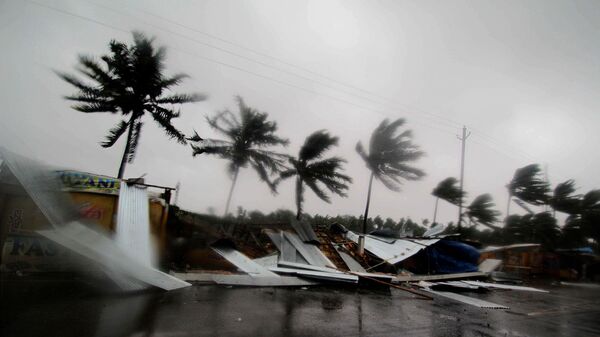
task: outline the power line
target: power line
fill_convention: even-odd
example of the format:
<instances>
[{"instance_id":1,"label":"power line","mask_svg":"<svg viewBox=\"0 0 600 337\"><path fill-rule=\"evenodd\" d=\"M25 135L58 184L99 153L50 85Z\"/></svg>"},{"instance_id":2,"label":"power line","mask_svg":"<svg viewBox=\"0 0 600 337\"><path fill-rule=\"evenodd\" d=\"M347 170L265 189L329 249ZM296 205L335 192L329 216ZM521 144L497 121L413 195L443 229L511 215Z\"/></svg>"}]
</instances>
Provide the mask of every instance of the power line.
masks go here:
<instances>
[{"instance_id":1,"label":"power line","mask_svg":"<svg viewBox=\"0 0 600 337\"><path fill-rule=\"evenodd\" d=\"M170 48L184 54L210 62L224 66L262 78L283 85L317 95L326 97L336 101L345 103L361 109L373 112L381 115L386 118L389 117L385 112L378 110L327 94L309 89L268 76L234 65L178 48L172 47ZM119 28L91 18L53 7L42 4L32 1L28 1L30 3L80 19L92 22L108 28L127 33L130 31ZM412 121L419 124L445 132L451 133L451 131L434 127L428 124L416 121Z\"/></svg>"},{"instance_id":2,"label":"power line","mask_svg":"<svg viewBox=\"0 0 600 337\"><path fill-rule=\"evenodd\" d=\"M277 58L251 49L215 36L190 27L166 18L141 10L143 12L161 19L165 21L195 32L208 36L259 55L273 59L290 66L315 75L329 80L340 85L360 91L379 98L378 100L362 95L358 95L354 92L338 88L322 81L307 77L299 74L240 54L223 48L182 34L165 28L160 27L142 20L130 14L122 12L107 6L88 1L88 3L120 15L131 17L146 25L178 36L204 46L215 49L277 71L300 78L304 80L316 83L325 87L358 97L376 104L387 105L395 104L400 105L404 105L403 103L351 85L346 84L342 82L302 67L297 66ZM424 111L418 111L422 114L428 115L432 118L436 118L452 127L460 126L460 124L442 116ZM406 110L415 110L415 107L403 108ZM403 111L406 113L413 113L409 111Z\"/></svg>"},{"instance_id":3,"label":"power line","mask_svg":"<svg viewBox=\"0 0 600 337\"><path fill-rule=\"evenodd\" d=\"M337 97L299 86L234 65L194 53L177 48L171 47L174 50L210 62L234 69L243 72L283 85L317 95L322 96L357 107L358 108L376 113L385 117L389 117L385 112L368 107ZM156 28L206 46L216 48L222 51L279 71L287 73L314 82L312 79L270 65L227 50L189 37L185 35L150 24L142 21L143 23ZM27 0L29 3L73 17L83 20L95 23L104 27L126 33L130 32L125 29L119 28L91 18L33 1ZM435 129L450 134L454 133L440 126L453 127L458 123L446 118L417 109L413 109L421 112L426 115L437 118L449 121L443 124L439 120L434 122L441 124L437 127L430 124L413 120L416 124L420 124L432 129ZM505 147L506 144L501 144L493 138L484 134L483 132L478 132L484 141ZM347 92L327 85L320 82L316 82L338 91ZM116 12L116 10L103 6L92 3L97 6ZM223 40L232 45L239 46L226 40L219 38L219 40ZM179 23L179 25L191 30L195 30ZM416 117L421 118L426 117L416 114L412 114ZM365 89L356 88L360 90L369 93ZM268 58L278 59L265 54ZM369 99L370 101L381 104L382 103ZM242 47L258 54L247 47ZM481 144L492 148L489 144ZM504 154L514 159L515 158L505 153ZM529 160L533 157L527 155ZM128 14L120 14L125 15L132 16ZM316 73L319 76L325 76ZM386 100L387 98L380 96ZM302 69L301 67L293 66ZM170 21L169 19L164 19Z\"/></svg>"}]
</instances>

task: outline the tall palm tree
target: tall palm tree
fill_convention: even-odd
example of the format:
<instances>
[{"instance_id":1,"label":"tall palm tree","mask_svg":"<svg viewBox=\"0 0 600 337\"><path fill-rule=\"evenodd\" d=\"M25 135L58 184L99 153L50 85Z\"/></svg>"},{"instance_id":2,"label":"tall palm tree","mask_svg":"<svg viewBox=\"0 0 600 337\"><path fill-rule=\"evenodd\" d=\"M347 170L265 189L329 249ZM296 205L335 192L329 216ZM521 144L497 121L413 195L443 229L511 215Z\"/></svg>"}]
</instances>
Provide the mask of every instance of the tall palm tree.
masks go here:
<instances>
[{"instance_id":1,"label":"tall palm tree","mask_svg":"<svg viewBox=\"0 0 600 337\"><path fill-rule=\"evenodd\" d=\"M289 140L278 137L275 133L277 129L277 123L268 120L268 114L247 106L241 97L237 95L236 99L239 110L239 118L228 110L218 113L213 117L207 117L208 124L215 130L227 138L227 140L203 139L195 132L194 136L187 139L192 142L193 156L204 154L212 154L229 161L228 170L232 178L232 182L229 192L225 209L224 216L228 214L231 199L240 168L251 167L257 172L261 180L267 183L272 192L276 194L276 186L269 176L277 174L284 168L284 164L288 156L266 149L270 147L280 145L287 146Z\"/></svg>"},{"instance_id":2,"label":"tall palm tree","mask_svg":"<svg viewBox=\"0 0 600 337\"><path fill-rule=\"evenodd\" d=\"M436 197L434 212L433 222L436 223L438 204L439 199L444 200L454 205L458 205L465 196L465 192L461 190L458 184L458 180L453 177L448 177L440 182L434 189L431 194Z\"/></svg>"},{"instance_id":3,"label":"tall palm tree","mask_svg":"<svg viewBox=\"0 0 600 337\"><path fill-rule=\"evenodd\" d=\"M373 132L370 139L368 154L360 141L356 144L356 150L365 162L371 173L369 182L368 193L363 221L363 233L366 233L366 229L373 178L375 177L380 181L389 189L395 191L399 191L403 180L417 180L421 178L425 175L424 171L409 165L409 163L414 162L425 154L412 141L413 135L411 130L406 130L397 134L398 128L404 125L405 119L401 118L391 122L387 119L383 120L381 123Z\"/></svg>"},{"instance_id":4,"label":"tall palm tree","mask_svg":"<svg viewBox=\"0 0 600 337\"><path fill-rule=\"evenodd\" d=\"M471 221L484 225L493 229L498 229L493 224L497 221L500 213L494 209L495 205L492 200L491 195L487 194L482 194L475 198L467 208L465 213L470 220Z\"/></svg>"},{"instance_id":5,"label":"tall palm tree","mask_svg":"<svg viewBox=\"0 0 600 337\"><path fill-rule=\"evenodd\" d=\"M277 182L296 176L296 188L295 192L297 211L296 219L300 219L302 211L302 207L304 199L304 185L306 185L322 200L329 203L330 199L322 187L326 188L333 193L345 197L347 196L345 192L348 188L352 180L349 176L342 174L344 160L338 157L330 157L322 160L324 153L332 147L338 145L338 137L334 137L324 130L319 130L308 136L300 150L297 158L288 158L292 167L281 172L280 177Z\"/></svg>"},{"instance_id":6,"label":"tall palm tree","mask_svg":"<svg viewBox=\"0 0 600 337\"><path fill-rule=\"evenodd\" d=\"M64 98L77 103L71 108L86 113L108 112L121 114L124 118L110 130L101 146L105 148L112 147L123 134L128 133L117 177L122 179L126 164L133 161L140 136L144 114L149 113L169 137L183 144L187 143L184 135L172 123L172 119L180 116L180 111L175 109L175 105L205 100L206 96L198 94L178 94L170 91L188 76L180 73L169 77L164 74L166 51L164 47L153 47L154 39L137 32L133 32L133 45L113 40L109 44L110 53L100 57L100 61L90 56L79 55L79 65L77 69L85 79L63 72L57 72L58 76L78 89L78 92Z\"/></svg>"}]
</instances>

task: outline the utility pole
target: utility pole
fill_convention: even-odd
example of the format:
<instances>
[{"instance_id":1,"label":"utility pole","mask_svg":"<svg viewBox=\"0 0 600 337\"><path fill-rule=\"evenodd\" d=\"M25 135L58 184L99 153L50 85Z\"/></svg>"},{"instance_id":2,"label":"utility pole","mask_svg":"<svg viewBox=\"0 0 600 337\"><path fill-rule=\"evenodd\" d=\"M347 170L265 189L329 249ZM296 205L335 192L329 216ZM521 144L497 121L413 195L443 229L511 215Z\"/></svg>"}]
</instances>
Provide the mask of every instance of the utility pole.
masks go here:
<instances>
[{"instance_id":1,"label":"utility pole","mask_svg":"<svg viewBox=\"0 0 600 337\"><path fill-rule=\"evenodd\" d=\"M462 137L457 136L458 139L461 140L462 145L461 158L461 165L460 186L461 196L464 195L464 189L463 191L464 183L464 171L465 151L466 139L470 136L471 132L467 134L467 130L466 126L463 126L462 131ZM461 197L459 201L458 225L459 233L462 225L462 218L463 198Z\"/></svg>"},{"instance_id":2,"label":"utility pole","mask_svg":"<svg viewBox=\"0 0 600 337\"><path fill-rule=\"evenodd\" d=\"M175 194L174 203L172 203L176 206L178 206L178 200L180 189L180 182L178 181L175 188Z\"/></svg>"}]
</instances>

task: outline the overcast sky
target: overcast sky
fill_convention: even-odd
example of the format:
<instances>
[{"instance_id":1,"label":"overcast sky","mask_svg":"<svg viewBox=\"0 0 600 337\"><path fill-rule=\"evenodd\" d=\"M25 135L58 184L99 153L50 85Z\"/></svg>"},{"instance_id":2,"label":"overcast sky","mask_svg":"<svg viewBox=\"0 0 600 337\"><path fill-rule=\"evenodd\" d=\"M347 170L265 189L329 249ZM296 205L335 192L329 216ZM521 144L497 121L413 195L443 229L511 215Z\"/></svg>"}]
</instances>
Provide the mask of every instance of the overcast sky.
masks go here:
<instances>
[{"instance_id":1,"label":"overcast sky","mask_svg":"<svg viewBox=\"0 0 600 337\"><path fill-rule=\"evenodd\" d=\"M600 3L596 1L337 1L333 0L295 1L89 1L47 0L28 1L0 0L0 44L3 50L0 65L0 145L52 165L116 176L124 145L123 140L107 150L98 145L119 117L111 114L85 114L72 110L62 96L73 93L74 89L59 79L51 70L72 71L78 54L100 55L106 52L110 38L130 42L132 29L156 36L157 43L168 48L166 73L185 72L191 76L178 91L208 93L208 101L182 106L182 116L173 123L187 135L195 129L203 136L216 137L204 121L205 116L227 107L235 109L233 96L237 94L278 122L280 134L290 139L289 153L296 154L305 137L320 128L340 137L340 146L330 153L347 158L347 173L355 179L347 198L334 197L328 205L307 190L305 210L310 213L359 215L364 209L369 172L354 149L357 141L368 142L371 131L385 118L407 118L407 126L415 131L415 141L428 155L415 164L428 173L422 181L405 183L401 193L392 192L375 182L370 214L393 218L432 219L434 202L431 191L442 178L460 175L460 143L456 137L464 123L472 133L466 144L465 188L471 199L482 193L491 193L500 211L505 212L507 199L505 186L517 168L535 162L546 165L552 185L573 177L583 193L600 186L599 132L600 120ZM230 184L225 161L212 157L192 157L190 148L169 140L147 115L134 164L127 166L126 177L145 175L149 183L172 186L181 182L180 207L205 213L210 206L222 213ZM253 170L242 170L231 205L268 212L280 208L294 209L293 182L283 184L278 195L272 196ZM457 209L441 202L438 220L456 220Z\"/></svg>"}]
</instances>

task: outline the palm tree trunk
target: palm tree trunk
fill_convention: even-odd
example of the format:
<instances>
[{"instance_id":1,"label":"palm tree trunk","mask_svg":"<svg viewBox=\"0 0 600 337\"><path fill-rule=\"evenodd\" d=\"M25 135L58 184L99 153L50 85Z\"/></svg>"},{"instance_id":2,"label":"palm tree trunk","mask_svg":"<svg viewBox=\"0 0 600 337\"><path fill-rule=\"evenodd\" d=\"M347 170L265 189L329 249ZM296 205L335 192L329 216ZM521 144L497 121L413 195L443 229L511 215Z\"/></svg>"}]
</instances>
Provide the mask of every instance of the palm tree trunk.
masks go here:
<instances>
[{"instance_id":1,"label":"palm tree trunk","mask_svg":"<svg viewBox=\"0 0 600 337\"><path fill-rule=\"evenodd\" d=\"M363 220L363 235L359 236L358 253L359 255L363 255L364 253L365 238L367 229L368 212L369 210L371 193L372 187L372 183L374 175L374 173L372 173L370 177L368 189L368 193L366 205L365 212Z\"/></svg>"},{"instance_id":2,"label":"palm tree trunk","mask_svg":"<svg viewBox=\"0 0 600 337\"><path fill-rule=\"evenodd\" d=\"M507 207L506 214L505 223L507 223L509 215L510 209L510 205L512 196L510 191L509 189L508 196Z\"/></svg>"},{"instance_id":3,"label":"palm tree trunk","mask_svg":"<svg viewBox=\"0 0 600 337\"><path fill-rule=\"evenodd\" d=\"M296 181L296 198L297 212L296 219L300 221L301 213L302 213L303 189L302 180L299 176Z\"/></svg>"},{"instance_id":4,"label":"palm tree trunk","mask_svg":"<svg viewBox=\"0 0 600 337\"><path fill-rule=\"evenodd\" d=\"M117 178L122 179L124 174L125 168L127 161L127 157L130 150L131 138L133 134L134 121L134 117L133 115L130 119L128 129L127 137L125 147L120 165Z\"/></svg>"},{"instance_id":5,"label":"palm tree trunk","mask_svg":"<svg viewBox=\"0 0 600 337\"><path fill-rule=\"evenodd\" d=\"M434 211L433 221L432 226L435 225L437 216L437 212L438 208L439 197L437 198L436 199Z\"/></svg>"},{"instance_id":6,"label":"palm tree trunk","mask_svg":"<svg viewBox=\"0 0 600 337\"><path fill-rule=\"evenodd\" d=\"M223 217L225 217L227 216L233 191L236 183L239 171L239 167L236 167L232 181L228 197L226 204L225 211Z\"/></svg>"},{"instance_id":7,"label":"palm tree trunk","mask_svg":"<svg viewBox=\"0 0 600 337\"><path fill-rule=\"evenodd\" d=\"M369 209L370 203L371 191L372 187L372 183L374 176L374 174L372 173L369 181L368 192L365 211L363 221L363 234L366 234L367 228L367 222Z\"/></svg>"}]
</instances>

